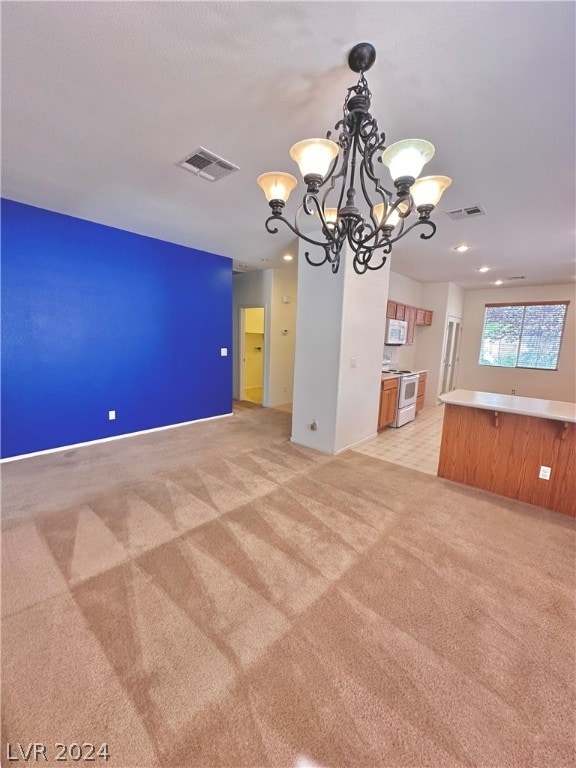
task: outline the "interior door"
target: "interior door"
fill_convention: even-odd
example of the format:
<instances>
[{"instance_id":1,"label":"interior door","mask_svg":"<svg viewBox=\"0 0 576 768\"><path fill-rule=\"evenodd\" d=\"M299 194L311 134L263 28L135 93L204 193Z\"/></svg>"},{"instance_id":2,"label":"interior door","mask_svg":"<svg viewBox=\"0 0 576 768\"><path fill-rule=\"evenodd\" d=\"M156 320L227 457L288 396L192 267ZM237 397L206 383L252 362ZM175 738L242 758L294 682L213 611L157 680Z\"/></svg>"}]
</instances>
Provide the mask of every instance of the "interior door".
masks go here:
<instances>
[{"instance_id":1,"label":"interior door","mask_svg":"<svg viewBox=\"0 0 576 768\"><path fill-rule=\"evenodd\" d=\"M459 346L461 327L461 318L449 317L448 320L443 357L442 381L441 394L448 392L454 389L455 376L457 367Z\"/></svg>"}]
</instances>

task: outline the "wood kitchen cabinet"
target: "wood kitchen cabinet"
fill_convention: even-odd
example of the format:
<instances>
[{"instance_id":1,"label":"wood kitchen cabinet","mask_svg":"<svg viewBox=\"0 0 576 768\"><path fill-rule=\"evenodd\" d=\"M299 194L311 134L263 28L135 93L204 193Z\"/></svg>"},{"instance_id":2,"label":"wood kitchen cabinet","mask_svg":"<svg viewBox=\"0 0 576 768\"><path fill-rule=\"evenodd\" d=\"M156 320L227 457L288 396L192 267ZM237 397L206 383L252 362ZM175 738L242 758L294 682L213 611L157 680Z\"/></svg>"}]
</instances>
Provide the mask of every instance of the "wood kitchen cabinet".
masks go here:
<instances>
[{"instance_id":1,"label":"wood kitchen cabinet","mask_svg":"<svg viewBox=\"0 0 576 768\"><path fill-rule=\"evenodd\" d=\"M394 422L396 416L398 396L399 378L391 378L381 380L381 390L378 423L378 431L380 431Z\"/></svg>"},{"instance_id":2,"label":"wood kitchen cabinet","mask_svg":"<svg viewBox=\"0 0 576 768\"><path fill-rule=\"evenodd\" d=\"M422 308L417 308L416 313L416 325L431 325L432 323L433 312Z\"/></svg>"},{"instance_id":3,"label":"wood kitchen cabinet","mask_svg":"<svg viewBox=\"0 0 576 768\"><path fill-rule=\"evenodd\" d=\"M426 386L427 373L426 372L420 373L417 392L416 409L416 414L418 414L424 407L425 392Z\"/></svg>"},{"instance_id":4,"label":"wood kitchen cabinet","mask_svg":"<svg viewBox=\"0 0 576 768\"><path fill-rule=\"evenodd\" d=\"M414 326L432 325L433 311L422 308L412 307L396 301L388 300L387 307L386 317L390 319L396 319L408 322L407 340L407 344L414 344Z\"/></svg>"},{"instance_id":5,"label":"wood kitchen cabinet","mask_svg":"<svg viewBox=\"0 0 576 768\"><path fill-rule=\"evenodd\" d=\"M405 310L404 320L407 321L407 333L406 344L410 345L414 343L414 333L416 321L417 308L406 305Z\"/></svg>"}]
</instances>

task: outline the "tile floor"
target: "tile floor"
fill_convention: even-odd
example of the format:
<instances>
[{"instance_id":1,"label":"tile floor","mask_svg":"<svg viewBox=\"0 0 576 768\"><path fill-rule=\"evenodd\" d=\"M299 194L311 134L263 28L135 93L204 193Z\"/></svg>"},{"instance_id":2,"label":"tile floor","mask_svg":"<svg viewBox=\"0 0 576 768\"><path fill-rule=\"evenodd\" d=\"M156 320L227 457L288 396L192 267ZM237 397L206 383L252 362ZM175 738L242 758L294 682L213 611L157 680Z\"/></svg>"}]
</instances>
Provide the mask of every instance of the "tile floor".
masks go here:
<instances>
[{"instance_id":1,"label":"tile floor","mask_svg":"<svg viewBox=\"0 0 576 768\"><path fill-rule=\"evenodd\" d=\"M397 429L393 428L386 428L375 438L353 449L357 452L429 474L436 475L440 448L444 405L426 407L420 412L415 420Z\"/></svg>"},{"instance_id":2,"label":"tile floor","mask_svg":"<svg viewBox=\"0 0 576 768\"><path fill-rule=\"evenodd\" d=\"M439 457L444 407L442 404L435 406L430 406L423 409L414 421L399 428L386 428L375 438L353 449L374 458L380 459L436 476ZM276 410L292 412L292 404L281 406L276 406Z\"/></svg>"}]
</instances>

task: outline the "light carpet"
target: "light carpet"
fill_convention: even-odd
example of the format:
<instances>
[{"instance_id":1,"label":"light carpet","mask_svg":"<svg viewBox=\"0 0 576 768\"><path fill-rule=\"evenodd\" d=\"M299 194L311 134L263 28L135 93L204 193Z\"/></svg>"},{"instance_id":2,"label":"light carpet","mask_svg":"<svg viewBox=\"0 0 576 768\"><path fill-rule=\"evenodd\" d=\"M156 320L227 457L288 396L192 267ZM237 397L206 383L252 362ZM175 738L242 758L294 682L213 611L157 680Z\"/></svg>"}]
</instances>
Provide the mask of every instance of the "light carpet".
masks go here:
<instances>
[{"instance_id":1,"label":"light carpet","mask_svg":"<svg viewBox=\"0 0 576 768\"><path fill-rule=\"evenodd\" d=\"M233 418L7 464L3 471L5 519L2 541L2 626L3 752L34 741L46 745L47 766L70 764L57 762L55 743L108 745L110 760L97 757L93 763L118 768L322 765L331 768L455 766L557 768L575 766L574 564L575 520L352 452L332 458L289 443L290 414L238 405Z\"/></svg>"}]
</instances>

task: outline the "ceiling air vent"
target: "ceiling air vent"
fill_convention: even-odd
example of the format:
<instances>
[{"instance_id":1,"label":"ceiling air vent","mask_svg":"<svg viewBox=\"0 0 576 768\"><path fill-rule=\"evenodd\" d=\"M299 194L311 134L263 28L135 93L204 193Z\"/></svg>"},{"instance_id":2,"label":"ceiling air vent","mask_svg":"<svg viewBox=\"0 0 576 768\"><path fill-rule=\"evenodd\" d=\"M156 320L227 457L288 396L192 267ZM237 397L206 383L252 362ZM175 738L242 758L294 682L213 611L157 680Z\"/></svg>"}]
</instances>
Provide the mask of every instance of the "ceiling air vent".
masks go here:
<instances>
[{"instance_id":1,"label":"ceiling air vent","mask_svg":"<svg viewBox=\"0 0 576 768\"><path fill-rule=\"evenodd\" d=\"M449 217L454 220L460 220L468 218L487 214L481 206L471 206L469 207L461 208L446 212Z\"/></svg>"},{"instance_id":2,"label":"ceiling air vent","mask_svg":"<svg viewBox=\"0 0 576 768\"><path fill-rule=\"evenodd\" d=\"M511 276L507 277L507 280L520 280L525 279L526 276L522 276Z\"/></svg>"},{"instance_id":3,"label":"ceiling air vent","mask_svg":"<svg viewBox=\"0 0 576 768\"><path fill-rule=\"evenodd\" d=\"M212 182L217 181L240 169L238 166L218 156L202 147L199 148L187 156L184 160L180 161L177 165L196 174L198 176Z\"/></svg>"}]
</instances>

